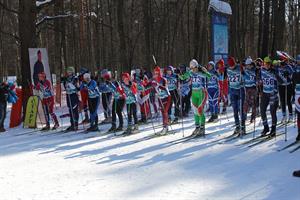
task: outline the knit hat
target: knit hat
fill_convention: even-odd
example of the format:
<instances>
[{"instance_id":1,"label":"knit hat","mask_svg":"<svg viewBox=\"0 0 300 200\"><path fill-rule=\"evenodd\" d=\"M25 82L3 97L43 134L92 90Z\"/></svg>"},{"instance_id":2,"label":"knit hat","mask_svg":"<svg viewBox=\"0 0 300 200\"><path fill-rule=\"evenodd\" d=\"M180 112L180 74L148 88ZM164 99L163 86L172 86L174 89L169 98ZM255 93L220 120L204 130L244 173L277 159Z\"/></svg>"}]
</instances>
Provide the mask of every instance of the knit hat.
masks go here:
<instances>
[{"instance_id":1,"label":"knit hat","mask_svg":"<svg viewBox=\"0 0 300 200\"><path fill-rule=\"evenodd\" d=\"M80 75L82 75L89 72L89 70L87 68L83 67L81 67L80 70Z\"/></svg>"},{"instance_id":2,"label":"knit hat","mask_svg":"<svg viewBox=\"0 0 300 200\"><path fill-rule=\"evenodd\" d=\"M66 72L71 73L75 73L75 68L71 66L70 66L66 68Z\"/></svg>"},{"instance_id":3,"label":"knit hat","mask_svg":"<svg viewBox=\"0 0 300 200\"><path fill-rule=\"evenodd\" d=\"M246 65L249 65L254 61L250 58L252 57L248 57L245 62Z\"/></svg>"},{"instance_id":4,"label":"knit hat","mask_svg":"<svg viewBox=\"0 0 300 200\"><path fill-rule=\"evenodd\" d=\"M84 73L83 75L83 79L86 80L90 80L91 78L91 77L90 73Z\"/></svg>"},{"instance_id":5,"label":"knit hat","mask_svg":"<svg viewBox=\"0 0 300 200\"><path fill-rule=\"evenodd\" d=\"M228 65L231 67L235 66L236 63L234 57L229 57L228 60Z\"/></svg>"},{"instance_id":6,"label":"knit hat","mask_svg":"<svg viewBox=\"0 0 300 200\"><path fill-rule=\"evenodd\" d=\"M123 73L122 76L123 81L125 79L129 79L130 81L130 77L129 73Z\"/></svg>"},{"instance_id":7,"label":"knit hat","mask_svg":"<svg viewBox=\"0 0 300 200\"><path fill-rule=\"evenodd\" d=\"M155 74L156 73L160 73L158 74L161 75L161 70L159 66L156 66L154 69Z\"/></svg>"},{"instance_id":8,"label":"knit hat","mask_svg":"<svg viewBox=\"0 0 300 200\"><path fill-rule=\"evenodd\" d=\"M189 64L190 68L194 68L199 66L197 65L199 65L197 60L193 59L192 59Z\"/></svg>"},{"instance_id":9,"label":"knit hat","mask_svg":"<svg viewBox=\"0 0 300 200\"><path fill-rule=\"evenodd\" d=\"M272 64L275 65L281 64L280 63L280 61L278 60L273 60Z\"/></svg>"},{"instance_id":10,"label":"knit hat","mask_svg":"<svg viewBox=\"0 0 300 200\"><path fill-rule=\"evenodd\" d=\"M213 61L209 61L209 63L208 64L213 66L214 67L215 67L215 63Z\"/></svg>"},{"instance_id":11,"label":"knit hat","mask_svg":"<svg viewBox=\"0 0 300 200\"><path fill-rule=\"evenodd\" d=\"M264 62L267 63L272 63L272 61L269 56L268 56L264 58Z\"/></svg>"},{"instance_id":12,"label":"knit hat","mask_svg":"<svg viewBox=\"0 0 300 200\"><path fill-rule=\"evenodd\" d=\"M166 71L170 71L174 72L174 67L170 65L171 66L167 66L165 69Z\"/></svg>"}]
</instances>

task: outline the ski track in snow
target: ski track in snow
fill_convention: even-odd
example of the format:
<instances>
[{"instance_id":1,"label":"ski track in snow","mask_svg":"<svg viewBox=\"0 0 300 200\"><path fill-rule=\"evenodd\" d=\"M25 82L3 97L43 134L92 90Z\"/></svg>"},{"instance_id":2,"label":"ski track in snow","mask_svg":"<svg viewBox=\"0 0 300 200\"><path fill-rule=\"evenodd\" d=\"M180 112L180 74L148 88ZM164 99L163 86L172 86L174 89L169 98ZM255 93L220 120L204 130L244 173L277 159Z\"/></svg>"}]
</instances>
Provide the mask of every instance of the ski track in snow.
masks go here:
<instances>
[{"instance_id":1,"label":"ski track in snow","mask_svg":"<svg viewBox=\"0 0 300 200\"><path fill-rule=\"evenodd\" d=\"M277 150L295 139L297 131L292 123L288 128L288 142L284 142L284 135L252 148L236 145L249 139L252 135L220 145L215 141L232 133L233 116L230 110L229 122L225 116L221 116L221 122L206 125L208 135L204 138L176 144L170 142L182 138L182 131L172 135L145 140L142 139L154 133L151 124L140 126L140 134L124 137L112 137L112 135L101 136L100 133L78 134L74 133L42 135L47 133L38 132L26 135L15 136L28 130L22 128L10 129L5 133L0 135L0 200L40 200L44 199L51 200L63 199L70 200L93 199L110 200L129 200L177 199L181 200L218 199L241 199L245 200L260 199L284 199L295 200L300 198L299 179L292 177L292 171L300 168L299 156L300 151L291 154L286 150L278 153ZM192 116L184 121L184 135L190 135L194 128ZM181 123L171 127L175 130L181 130ZM110 125L100 126L102 133L108 129ZM259 126L256 133L258 135L262 127ZM281 119L279 110L277 119ZM259 117L255 123L259 124ZM156 127L156 131L161 129Z\"/></svg>"}]
</instances>

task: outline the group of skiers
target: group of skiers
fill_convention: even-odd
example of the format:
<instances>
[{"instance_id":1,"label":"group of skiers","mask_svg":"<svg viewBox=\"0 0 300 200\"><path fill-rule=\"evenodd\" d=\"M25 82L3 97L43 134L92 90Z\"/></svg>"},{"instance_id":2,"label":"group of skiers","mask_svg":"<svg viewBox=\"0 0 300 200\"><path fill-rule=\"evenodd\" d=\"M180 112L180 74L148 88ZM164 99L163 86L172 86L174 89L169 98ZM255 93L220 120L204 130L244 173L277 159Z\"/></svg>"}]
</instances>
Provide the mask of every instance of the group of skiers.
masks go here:
<instances>
[{"instance_id":1,"label":"group of skiers","mask_svg":"<svg viewBox=\"0 0 300 200\"><path fill-rule=\"evenodd\" d=\"M192 108L194 112L195 128L192 134L198 136L203 136L205 132L205 113L210 111L210 118L207 122L215 122L220 114L225 114L227 106L231 105L233 110L235 126L234 134L242 136L246 134L246 127L247 113L251 110L250 124L254 122L260 113L263 126L262 135L276 136L277 124L277 110L280 104L283 118L281 123L287 123L293 120L293 112L292 101L294 97L297 117L298 135L296 139L300 141L300 54L295 61L284 59L271 61L270 57L253 60L249 57L242 61L237 61L232 57L228 57L226 66L222 58L216 63L210 61L206 66L202 66L194 59L190 61L189 66L181 64L177 67L169 66L162 68L155 66L153 70L146 70L139 68L133 70L129 73L122 73L120 77L106 69L99 71L95 77L85 68L81 68L80 73L76 74L74 67L67 67L65 76L61 78L66 94L66 101L69 109L70 125L65 131L74 131L78 130L80 106L84 112L84 119L82 123L90 122L90 126L86 131L98 131L98 109L101 102L105 119L102 123L112 123L109 132L122 131L124 127L123 108L126 107L128 124L124 134L130 134L138 131L138 124L145 123L161 111L163 129L156 134L164 135L168 133L170 124L178 123L179 118L187 117ZM34 89L38 91L41 99L46 120L46 125L42 130L49 130L51 119L54 125L52 129L57 129L59 125L58 119L54 111L54 95L52 87L44 72L40 72ZM7 83L2 83L0 89L0 131L5 131L3 124L5 117L7 100L13 90ZM269 105L272 121L269 128L266 111ZM138 107L141 117L138 121ZM208 110L204 110L208 101ZM119 123L117 127L117 116Z\"/></svg>"},{"instance_id":2,"label":"group of skiers","mask_svg":"<svg viewBox=\"0 0 300 200\"><path fill-rule=\"evenodd\" d=\"M98 106L102 103L105 120L101 123L112 123L109 132L122 131L124 127L123 108L126 107L128 124L124 134L130 134L138 131L138 124L145 123L153 117L153 113L158 114L159 109L161 112L163 128L158 134L164 135L168 133L170 124L178 123L179 118L188 116L189 111L193 108L194 112L195 128L193 135L201 136L205 135L205 106L208 101L209 123L218 120L218 115L226 113L226 109L230 102L233 110L235 126L234 134L242 136L246 134L246 127L247 113L251 110L250 124L254 122L260 113L263 126L262 135L268 135L272 137L276 135L277 121L276 113L280 103L283 117L282 124L293 120L292 98L295 98L296 111L298 118L297 123L299 128L297 140L300 140L300 102L298 102L300 95L300 56L297 56L296 62L291 62L285 59L272 61L269 56L262 59L258 58L254 61L250 57L242 61L237 61L232 57L227 58L227 66L222 58L216 63L210 61L205 67L200 65L195 59L191 60L188 67L182 64L177 67L169 66L162 68L155 66L153 70L148 71L140 68L135 69L128 73L122 73L119 80L117 73L112 74L109 70L103 69L95 77L85 68L81 69L77 77L74 67L68 67L62 80L66 93L66 99L69 110L71 126L65 131L73 131L78 130L79 112L80 104L84 112L84 122L90 122L90 126L87 131L98 131ZM54 129L59 126L57 118L53 111L54 99L50 82L45 79L45 73L38 74L39 80L36 89L42 91L42 100L47 121L47 125L44 129L50 129L50 115L54 123ZM272 120L270 128L268 124L267 111L269 105ZM142 118L138 121L138 107ZM117 127L117 116L120 121ZM78 94L80 90L81 102ZM221 101L223 106L220 110ZM287 114L286 105L289 109Z\"/></svg>"}]
</instances>

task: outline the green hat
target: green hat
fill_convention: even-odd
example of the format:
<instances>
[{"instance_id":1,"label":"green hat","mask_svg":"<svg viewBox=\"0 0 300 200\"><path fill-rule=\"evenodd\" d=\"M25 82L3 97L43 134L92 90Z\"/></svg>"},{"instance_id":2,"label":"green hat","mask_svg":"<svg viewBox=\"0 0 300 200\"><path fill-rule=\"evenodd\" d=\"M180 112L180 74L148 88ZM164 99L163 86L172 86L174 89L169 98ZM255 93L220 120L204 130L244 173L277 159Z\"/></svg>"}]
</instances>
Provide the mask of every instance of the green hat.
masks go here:
<instances>
[{"instance_id":1,"label":"green hat","mask_svg":"<svg viewBox=\"0 0 300 200\"><path fill-rule=\"evenodd\" d=\"M73 73L75 73L75 71L74 67L70 66L66 68L66 72Z\"/></svg>"},{"instance_id":2,"label":"green hat","mask_svg":"<svg viewBox=\"0 0 300 200\"><path fill-rule=\"evenodd\" d=\"M281 64L280 63L280 61L278 60L273 60L272 64L275 65Z\"/></svg>"},{"instance_id":3,"label":"green hat","mask_svg":"<svg viewBox=\"0 0 300 200\"><path fill-rule=\"evenodd\" d=\"M264 62L267 63L272 63L272 61L269 56L268 56L264 58Z\"/></svg>"}]
</instances>

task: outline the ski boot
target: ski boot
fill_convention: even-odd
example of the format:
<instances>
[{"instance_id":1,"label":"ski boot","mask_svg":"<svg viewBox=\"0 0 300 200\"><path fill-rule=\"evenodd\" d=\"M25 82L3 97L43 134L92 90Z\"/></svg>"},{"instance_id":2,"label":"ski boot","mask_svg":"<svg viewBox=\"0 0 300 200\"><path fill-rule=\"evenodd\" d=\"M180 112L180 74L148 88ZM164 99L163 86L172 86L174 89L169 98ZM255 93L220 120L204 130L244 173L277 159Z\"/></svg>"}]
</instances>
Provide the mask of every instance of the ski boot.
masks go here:
<instances>
[{"instance_id":1,"label":"ski boot","mask_svg":"<svg viewBox=\"0 0 300 200\"><path fill-rule=\"evenodd\" d=\"M289 114L288 123L291 123L293 120L293 114Z\"/></svg>"},{"instance_id":2,"label":"ski boot","mask_svg":"<svg viewBox=\"0 0 300 200\"><path fill-rule=\"evenodd\" d=\"M7 130L5 128L1 127L0 130L0 132L5 132Z\"/></svg>"},{"instance_id":3,"label":"ski boot","mask_svg":"<svg viewBox=\"0 0 300 200\"><path fill-rule=\"evenodd\" d=\"M132 130L132 133L138 133L139 129L138 128L138 124L135 124Z\"/></svg>"},{"instance_id":4,"label":"ski boot","mask_svg":"<svg viewBox=\"0 0 300 200\"><path fill-rule=\"evenodd\" d=\"M271 137L275 137L276 135L276 126L274 126L272 125L270 133L269 137L270 136Z\"/></svg>"},{"instance_id":5,"label":"ski boot","mask_svg":"<svg viewBox=\"0 0 300 200\"><path fill-rule=\"evenodd\" d=\"M122 131L123 129L123 125L120 124L119 127L114 131Z\"/></svg>"},{"instance_id":6,"label":"ski boot","mask_svg":"<svg viewBox=\"0 0 300 200\"><path fill-rule=\"evenodd\" d=\"M175 117L171 124L177 124L178 122L178 117Z\"/></svg>"},{"instance_id":7,"label":"ski boot","mask_svg":"<svg viewBox=\"0 0 300 200\"><path fill-rule=\"evenodd\" d=\"M221 114L224 114L222 115L226 114L227 110L226 112L226 107L223 107Z\"/></svg>"},{"instance_id":8,"label":"ski boot","mask_svg":"<svg viewBox=\"0 0 300 200\"><path fill-rule=\"evenodd\" d=\"M46 126L41 129L41 131L46 131L50 130L50 125L48 123Z\"/></svg>"},{"instance_id":9,"label":"ski boot","mask_svg":"<svg viewBox=\"0 0 300 200\"><path fill-rule=\"evenodd\" d=\"M56 130L59 126L59 124L57 123L55 123L52 129L52 130Z\"/></svg>"},{"instance_id":10,"label":"ski boot","mask_svg":"<svg viewBox=\"0 0 300 200\"><path fill-rule=\"evenodd\" d=\"M107 131L110 132L115 132L116 130L116 125L114 124L112 124L111 128Z\"/></svg>"},{"instance_id":11,"label":"ski boot","mask_svg":"<svg viewBox=\"0 0 300 200\"><path fill-rule=\"evenodd\" d=\"M298 134L296 138L296 141L299 142L300 140L300 130L298 130Z\"/></svg>"},{"instance_id":12,"label":"ski boot","mask_svg":"<svg viewBox=\"0 0 300 200\"><path fill-rule=\"evenodd\" d=\"M87 129L87 132L91 132L98 131L99 130L97 125L95 125L97 124L93 125Z\"/></svg>"},{"instance_id":13,"label":"ski boot","mask_svg":"<svg viewBox=\"0 0 300 200\"><path fill-rule=\"evenodd\" d=\"M262 132L261 131L261 135L262 137L266 135L269 131L269 126L268 125L264 125L264 128Z\"/></svg>"},{"instance_id":14,"label":"ski boot","mask_svg":"<svg viewBox=\"0 0 300 200\"><path fill-rule=\"evenodd\" d=\"M88 124L89 122L89 118L85 118L82 122L81 120L81 124Z\"/></svg>"},{"instance_id":15,"label":"ski boot","mask_svg":"<svg viewBox=\"0 0 300 200\"><path fill-rule=\"evenodd\" d=\"M197 136L199 134L200 130L200 126L197 126L194 131L193 130L192 136Z\"/></svg>"},{"instance_id":16,"label":"ski boot","mask_svg":"<svg viewBox=\"0 0 300 200\"><path fill-rule=\"evenodd\" d=\"M293 174L294 177L300 177L300 170L296 171L294 171Z\"/></svg>"},{"instance_id":17,"label":"ski boot","mask_svg":"<svg viewBox=\"0 0 300 200\"><path fill-rule=\"evenodd\" d=\"M163 127L162 131L158 134L162 135L167 135L168 133L168 127L166 125L165 127Z\"/></svg>"},{"instance_id":18,"label":"ski boot","mask_svg":"<svg viewBox=\"0 0 300 200\"><path fill-rule=\"evenodd\" d=\"M285 120L287 120L285 115L283 115L281 122L281 124L284 124L288 122Z\"/></svg>"},{"instance_id":19,"label":"ski boot","mask_svg":"<svg viewBox=\"0 0 300 200\"><path fill-rule=\"evenodd\" d=\"M125 131L124 131L123 135L128 135L132 134L132 127L130 126L129 125Z\"/></svg>"},{"instance_id":20,"label":"ski boot","mask_svg":"<svg viewBox=\"0 0 300 200\"><path fill-rule=\"evenodd\" d=\"M241 130L239 125L236 125L236 127L233 134L236 135L240 135Z\"/></svg>"},{"instance_id":21,"label":"ski boot","mask_svg":"<svg viewBox=\"0 0 300 200\"><path fill-rule=\"evenodd\" d=\"M216 121L218 118L219 117L215 114L212 114L209 120L208 119L208 123L212 123Z\"/></svg>"},{"instance_id":22,"label":"ski boot","mask_svg":"<svg viewBox=\"0 0 300 200\"><path fill-rule=\"evenodd\" d=\"M201 126L200 127L200 128L198 132L197 136L201 137L205 137L205 126L203 125Z\"/></svg>"}]
</instances>

